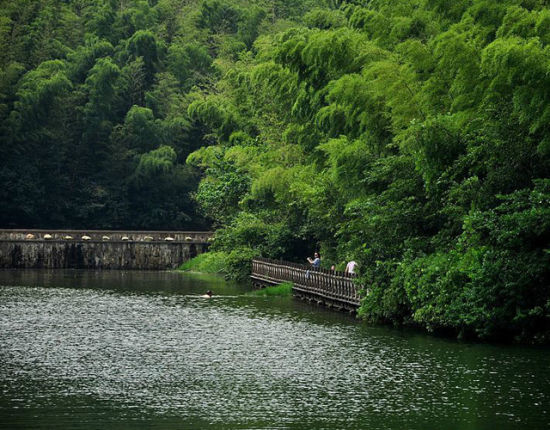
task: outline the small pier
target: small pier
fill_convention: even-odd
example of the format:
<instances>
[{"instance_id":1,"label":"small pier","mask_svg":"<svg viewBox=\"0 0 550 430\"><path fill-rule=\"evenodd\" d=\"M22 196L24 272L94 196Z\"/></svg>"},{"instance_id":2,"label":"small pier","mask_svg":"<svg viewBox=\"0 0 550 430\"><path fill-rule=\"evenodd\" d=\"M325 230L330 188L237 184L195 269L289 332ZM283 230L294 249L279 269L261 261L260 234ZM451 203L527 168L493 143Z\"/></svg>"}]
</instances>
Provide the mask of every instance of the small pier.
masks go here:
<instances>
[{"instance_id":1,"label":"small pier","mask_svg":"<svg viewBox=\"0 0 550 430\"><path fill-rule=\"evenodd\" d=\"M262 258L257 258L252 261L252 270L251 277L253 284L259 287L279 284L285 282L290 282L294 284L293 291L294 295L302 299L329 307L352 312L356 311L360 304L359 286L355 283L356 275L324 269L314 269L309 266L287 262Z\"/></svg>"}]
</instances>

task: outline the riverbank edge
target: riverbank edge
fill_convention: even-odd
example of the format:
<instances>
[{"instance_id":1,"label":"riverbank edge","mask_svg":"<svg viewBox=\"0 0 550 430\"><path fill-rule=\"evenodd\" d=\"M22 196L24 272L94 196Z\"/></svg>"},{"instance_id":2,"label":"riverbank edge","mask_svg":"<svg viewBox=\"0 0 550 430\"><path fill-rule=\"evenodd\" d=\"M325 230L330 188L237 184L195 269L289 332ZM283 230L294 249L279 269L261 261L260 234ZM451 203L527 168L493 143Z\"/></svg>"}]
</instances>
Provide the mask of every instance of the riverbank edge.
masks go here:
<instances>
[{"instance_id":1,"label":"riverbank edge","mask_svg":"<svg viewBox=\"0 0 550 430\"><path fill-rule=\"evenodd\" d=\"M424 333L435 337L453 339L462 342L470 342L490 344L499 344L533 346L537 346L546 347L550 346L550 339L532 338L520 338L511 336L507 333L503 333L499 336L485 337L480 337L470 330L466 330L454 327L426 327L414 321L410 318L400 323L394 320L388 319L384 321L369 321L368 317L362 312L360 307L358 311L357 317L364 322L370 325L381 326L392 326L396 328L409 329ZM206 274L211 274L224 275L227 279L244 280L248 277L250 270L244 262L246 255L241 255L236 259L229 254L217 251L209 251L191 259L181 265L177 270ZM230 268L231 264L240 266L238 271ZM235 276L235 272L237 272L239 276Z\"/></svg>"}]
</instances>

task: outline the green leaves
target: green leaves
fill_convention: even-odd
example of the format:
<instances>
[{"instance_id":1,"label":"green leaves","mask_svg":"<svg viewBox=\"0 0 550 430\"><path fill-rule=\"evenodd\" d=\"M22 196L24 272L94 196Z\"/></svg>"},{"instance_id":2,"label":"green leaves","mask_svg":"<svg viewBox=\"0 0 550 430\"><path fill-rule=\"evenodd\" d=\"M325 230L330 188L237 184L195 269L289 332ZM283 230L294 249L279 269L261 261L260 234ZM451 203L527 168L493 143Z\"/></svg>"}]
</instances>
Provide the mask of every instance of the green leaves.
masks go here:
<instances>
[{"instance_id":1,"label":"green leaves","mask_svg":"<svg viewBox=\"0 0 550 430\"><path fill-rule=\"evenodd\" d=\"M0 145L6 162L0 171L0 176L6 185L2 195L6 210L0 218L4 225L32 227L79 226L153 228L207 226L198 215L189 194L198 182L197 170L183 164L188 153L199 146L202 140L200 125L192 124L186 110L193 99L186 94L193 85L209 83L214 72L208 45L191 41L197 33L196 26L177 33L186 21L181 2L163 1L156 6L146 0L112 1L6 0L0 12L0 31L3 43L0 55ZM189 68L180 74L181 82L170 73L166 56L167 46L182 46ZM177 62L169 67L180 71Z\"/></svg>"},{"instance_id":2,"label":"green leaves","mask_svg":"<svg viewBox=\"0 0 550 430\"><path fill-rule=\"evenodd\" d=\"M168 54L167 58L168 64L168 68L179 81L183 85L187 88L200 79L200 77L208 73L212 64L212 59L208 53L206 47L195 43L189 43L185 44L179 43L173 43L168 49Z\"/></svg>"},{"instance_id":3,"label":"green leaves","mask_svg":"<svg viewBox=\"0 0 550 430\"><path fill-rule=\"evenodd\" d=\"M65 63L59 60L52 60L43 63L34 70L27 73L21 80L16 94L18 99L15 103L15 110L12 114L20 116L22 122L29 124L31 127L35 124L45 120L57 97L66 92L72 85L66 74L67 70Z\"/></svg>"},{"instance_id":4,"label":"green leaves","mask_svg":"<svg viewBox=\"0 0 550 430\"><path fill-rule=\"evenodd\" d=\"M128 112L125 119L123 132L125 140L129 148L134 150L139 153L148 151L158 146L162 141L162 135L160 125L154 118L152 110L134 105Z\"/></svg>"},{"instance_id":5,"label":"green leaves","mask_svg":"<svg viewBox=\"0 0 550 430\"><path fill-rule=\"evenodd\" d=\"M548 81L547 70L550 64L550 50L543 47L538 39L525 40L516 38L498 39L485 49L482 60L482 71L490 77L491 81L490 86L491 90L487 97L488 102L499 103L504 100L512 103L513 109L521 123L526 125L531 133L535 133L546 127L550 116Z\"/></svg>"},{"instance_id":6,"label":"green leaves","mask_svg":"<svg viewBox=\"0 0 550 430\"><path fill-rule=\"evenodd\" d=\"M363 283L369 292L360 311L364 319L416 324L431 330L451 330L462 336L494 337L504 333L527 337L550 331L544 316L549 294L542 288L547 279L548 233L545 185L538 181L550 176L548 131L547 56L548 10L542 7L520 8L516 2L460 1L450 6L438 0L421 1L371 2L362 6L345 4L340 10L314 9L304 17L305 24L256 40L254 51L233 62L233 68L217 85L215 94L198 99L189 108L190 116L209 130L219 145L198 151L188 159L206 170L197 197L210 214L218 207L219 237L217 248L274 256L287 255L299 261L313 247L322 249L330 260L339 263L350 257L360 261ZM247 178L246 186L238 187L237 175ZM222 182L232 185L230 190L222 187Z\"/></svg>"},{"instance_id":7,"label":"green leaves","mask_svg":"<svg viewBox=\"0 0 550 430\"><path fill-rule=\"evenodd\" d=\"M140 156L138 165L136 171L136 176L140 178L146 178L150 180L156 176L170 172L174 167L176 159L176 154L173 148L166 146L160 146L160 147Z\"/></svg>"},{"instance_id":8,"label":"green leaves","mask_svg":"<svg viewBox=\"0 0 550 430\"><path fill-rule=\"evenodd\" d=\"M198 26L202 28L206 28L215 33L235 33L237 30L238 23L240 16L240 11L228 2L219 0L205 0L202 4L198 21Z\"/></svg>"},{"instance_id":9,"label":"green leaves","mask_svg":"<svg viewBox=\"0 0 550 430\"><path fill-rule=\"evenodd\" d=\"M195 101L189 105L188 112L189 116L194 120L199 122L210 128L222 140L228 140L231 133L237 129L238 123L237 110L222 98L213 96L205 99Z\"/></svg>"},{"instance_id":10,"label":"green leaves","mask_svg":"<svg viewBox=\"0 0 550 430\"><path fill-rule=\"evenodd\" d=\"M111 103L115 95L115 87L114 83L120 74L120 69L109 57L98 59L92 69L91 69L85 82L85 86L88 91L89 97L89 101L85 108L86 115L90 117L107 118L111 108Z\"/></svg>"},{"instance_id":11,"label":"green leaves","mask_svg":"<svg viewBox=\"0 0 550 430\"><path fill-rule=\"evenodd\" d=\"M157 43L156 38L152 32L148 30L137 30L127 42L127 50L131 59L143 58L146 79L148 83L152 83L154 74L157 68L157 64L159 60Z\"/></svg>"}]
</instances>

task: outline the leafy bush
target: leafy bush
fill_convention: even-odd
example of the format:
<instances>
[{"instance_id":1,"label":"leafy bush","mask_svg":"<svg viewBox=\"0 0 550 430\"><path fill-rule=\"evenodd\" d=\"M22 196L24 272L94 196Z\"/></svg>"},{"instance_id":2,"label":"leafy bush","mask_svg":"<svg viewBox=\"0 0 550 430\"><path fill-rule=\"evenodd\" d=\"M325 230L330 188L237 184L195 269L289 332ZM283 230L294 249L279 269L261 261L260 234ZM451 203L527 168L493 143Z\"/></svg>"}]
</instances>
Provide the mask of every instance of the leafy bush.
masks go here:
<instances>
[{"instance_id":1,"label":"leafy bush","mask_svg":"<svg viewBox=\"0 0 550 430\"><path fill-rule=\"evenodd\" d=\"M251 272L251 263L253 258L257 256L257 252L250 248L242 248L234 249L225 257L225 272L229 278L241 281L248 280Z\"/></svg>"},{"instance_id":2,"label":"leafy bush","mask_svg":"<svg viewBox=\"0 0 550 430\"><path fill-rule=\"evenodd\" d=\"M206 273L223 273L227 277L234 280L243 281L249 278L251 271L251 261L258 254L250 248L239 248L227 253L220 251L212 251L198 255L198 256L186 262L180 266L179 270L185 270Z\"/></svg>"}]
</instances>

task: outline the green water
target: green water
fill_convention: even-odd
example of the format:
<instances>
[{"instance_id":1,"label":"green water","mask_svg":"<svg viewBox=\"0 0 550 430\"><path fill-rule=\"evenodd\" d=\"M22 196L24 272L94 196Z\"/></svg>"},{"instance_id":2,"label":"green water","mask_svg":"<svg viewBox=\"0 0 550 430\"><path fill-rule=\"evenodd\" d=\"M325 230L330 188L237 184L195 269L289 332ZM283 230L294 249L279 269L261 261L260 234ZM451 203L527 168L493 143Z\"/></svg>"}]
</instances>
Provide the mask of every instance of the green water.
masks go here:
<instances>
[{"instance_id":1,"label":"green water","mask_svg":"<svg viewBox=\"0 0 550 430\"><path fill-rule=\"evenodd\" d=\"M258 297L246 295L247 287L226 283L220 278L165 272L0 271L0 429L433 429L538 429L550 427L550 349L460 343L407 331L364 326L349 315L331 312L285 297ZM208 300L199 296L210 288L216 296Z\"/></svg>"}]
</instances>

